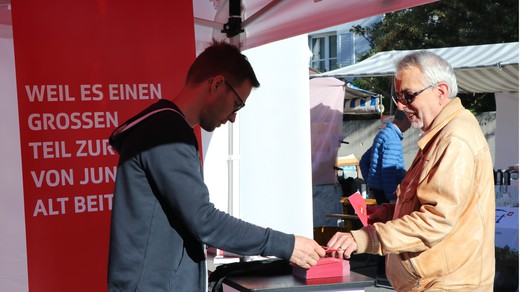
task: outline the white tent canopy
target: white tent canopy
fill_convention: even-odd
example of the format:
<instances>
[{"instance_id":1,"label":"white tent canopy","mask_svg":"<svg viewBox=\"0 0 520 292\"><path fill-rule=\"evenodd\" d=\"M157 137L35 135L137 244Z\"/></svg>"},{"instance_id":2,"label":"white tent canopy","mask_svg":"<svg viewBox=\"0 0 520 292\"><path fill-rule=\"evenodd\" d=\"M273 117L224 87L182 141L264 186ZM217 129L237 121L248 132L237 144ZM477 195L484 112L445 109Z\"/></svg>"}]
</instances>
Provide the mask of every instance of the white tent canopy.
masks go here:
<instances>
[{"instance_id":1,"label":"white tent canopy","mask_svg":"<svg viewBox=\"0 0 520 292\"><path fill-rule=\"evenodd\" d=\"M310 0L249 0L245 1L231 0L193 0L195 24L195 31L197 51L203 50L213 38L220 40L225 39L227 35L220 31L229 20L229 7L238 6L234 11L242 11L233 17L240 22L238 30L243 29L243 33L239 33L240 39L239 43L242 50L249 49L264 44L280 40L367 17L434 2L439 0L402 0L398 1L378 0L367 1L363 0L334 1ZM230 31L233 31L235 23L230 23Z\"/></svg>"},{"instance_id":2,"label":"white tent canopy","mask_svg":"<svg viewBox=\"0 0 520 292\"><path fill-rule=\"evenodd\" d=\"M341 24L371 16L408 8L434 2L439 0L369 0L328 1L318 0L192 0L197 51L202 51L214 39L222 40L226 38L226 34L221 32L225 24L230 23L229 28L232 32L234 28L245 30L240 34L240 47L244 50L287 38L296 36L328 27ZM0 32L0 37L13 37L9 33L1 30L2 25L12 25L11 12L11 6L12 0L0 0ZM237 8L233 10L240 11L232 16L235 21L232 25L229 21L229 7L233 4Z\"/></svg>"},{"instance_id":3,"label":"white tent canopy","mask_svg":"<svg viewBox=\"0 0 520 292\"><path fill-rule=\"evenodd\" d=\"M460 92L471 92L475 93L486 92L518 92L519 84L519 45L517 41L512 43L505 43L467 46L444 48L428 49L425 51L430 51L441 56L451 64L456 74ZM339 78L358 77L394 76L395 72L395 62L401 57L416 50L405 50L401 51L392 51L380 52L369 58L358 63L349 66L315 75L312 77L335 77Z\"/></svg>"}]
</instances>

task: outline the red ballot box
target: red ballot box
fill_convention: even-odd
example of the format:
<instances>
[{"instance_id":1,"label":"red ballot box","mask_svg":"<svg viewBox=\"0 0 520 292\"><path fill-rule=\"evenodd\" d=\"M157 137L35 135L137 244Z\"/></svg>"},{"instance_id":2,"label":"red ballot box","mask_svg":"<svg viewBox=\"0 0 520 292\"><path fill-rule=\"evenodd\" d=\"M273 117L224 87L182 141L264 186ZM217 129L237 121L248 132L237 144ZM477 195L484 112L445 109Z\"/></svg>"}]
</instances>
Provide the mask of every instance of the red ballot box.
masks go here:
<instances>
[{"instance_id":1,"label":"red ballot box","mask_svg":"<svg viewBox=\"0 0 520 292\"><path fill-rule=\"evenodd\" d=\"M299 267L293 267L293 275L300 278L305 279L325 278L330 277L337 277L346 276L350 275L350 265L348 260L341 259L332 257L327 257L319 260L318 264L308 269L306 269Z\"/></svg>"}]
</instances>

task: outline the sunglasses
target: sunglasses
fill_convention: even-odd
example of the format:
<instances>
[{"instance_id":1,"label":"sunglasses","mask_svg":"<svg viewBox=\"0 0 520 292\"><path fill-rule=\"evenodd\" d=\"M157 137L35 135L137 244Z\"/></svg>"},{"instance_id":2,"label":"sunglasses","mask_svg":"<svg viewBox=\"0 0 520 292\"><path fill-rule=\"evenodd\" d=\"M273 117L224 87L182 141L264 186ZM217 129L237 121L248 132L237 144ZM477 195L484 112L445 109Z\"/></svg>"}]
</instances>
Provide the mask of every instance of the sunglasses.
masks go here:
<instances>
[{"instance_id":1,"label":"sunglasses","mask_svg":"<svg viewBox=\"0 0 520 292\"><path fill-rule=\"evenodd\" d=\"M406 91L396 95L394 98L397 102L400 102L405 105L411 104L417 96L426 90L435 86L436 86L436 84L432 84L422 89L412 93L411 94Z\"/></svg>"}]
</instances>

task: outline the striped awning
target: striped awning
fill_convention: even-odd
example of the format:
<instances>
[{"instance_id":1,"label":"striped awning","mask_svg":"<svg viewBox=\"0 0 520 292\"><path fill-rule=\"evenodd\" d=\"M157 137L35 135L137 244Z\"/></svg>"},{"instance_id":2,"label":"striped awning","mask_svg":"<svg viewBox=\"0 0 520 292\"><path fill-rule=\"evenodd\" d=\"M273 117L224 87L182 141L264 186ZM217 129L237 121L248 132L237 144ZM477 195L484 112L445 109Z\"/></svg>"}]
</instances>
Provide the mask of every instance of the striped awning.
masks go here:
<instances>
[{"instance_id":1,"label":"striped awning","mask_svg":"<svg viewBox=\"0 0 520 292\"><path fill-rule=\"evenodd\" d=\"M452 66L457 77L459 91L464 92L482 93L483 92L519 92L519 42L513 43L505 43L432 49L427 50L439 55L448 61ZM311 76L314 77L334 77L338 78L361 77L394 76L395 72L395 63L398 59L407 54L416 50L404 50L402 51L394 51L380 52L369 58L358 63L338 69Z\"/></svg>"},{"instance_id":2,"label":"striped awning","mask_svg":"<svg viewBox=\"0 0 520 292\"><path fill-rule=\"evenodd\" d=\"M379 94L366 90L357 87L350 83L346 83L345 85L344 110L343 114L376 114L374 113L382 114L384 111L384 107L382 102L383 96Z\"/></svg>"}]
</instances>

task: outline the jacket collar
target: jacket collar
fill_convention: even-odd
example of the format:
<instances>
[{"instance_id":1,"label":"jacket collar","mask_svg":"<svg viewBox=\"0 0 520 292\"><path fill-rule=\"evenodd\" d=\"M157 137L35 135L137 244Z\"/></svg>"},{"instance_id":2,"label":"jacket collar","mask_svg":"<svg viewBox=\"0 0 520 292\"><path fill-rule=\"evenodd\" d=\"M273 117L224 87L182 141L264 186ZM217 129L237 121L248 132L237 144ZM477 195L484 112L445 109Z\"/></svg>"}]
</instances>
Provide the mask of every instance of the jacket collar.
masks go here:
<instances>
[{"instance_id":1,"label":"jacket collar","mask_svg":"<svg viewBox=\"0 0 520 292\"><path fill-rule=\"evenodd\" d=\"M462 105L460 98L456 97L447 104L441 111L433 121L429 131L425 132L421 137L419 141L417 142L420 149L423 150L434 137L454 118L461 112L465 109Z\"/></svg>"},{"instance_id":2,"label":"jacket collar","mask_svg":"<svg viewBox=\"0 0 520 292\"><path fill-rule=\"evenodd\" d=\"M389 127L393 129L399 137L402 141L403 140L403 136L404 138L402 131L393 123L391 122L387 124L386 127Z\"/></svg>"}]
</instances>

